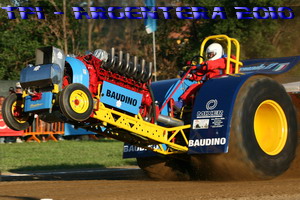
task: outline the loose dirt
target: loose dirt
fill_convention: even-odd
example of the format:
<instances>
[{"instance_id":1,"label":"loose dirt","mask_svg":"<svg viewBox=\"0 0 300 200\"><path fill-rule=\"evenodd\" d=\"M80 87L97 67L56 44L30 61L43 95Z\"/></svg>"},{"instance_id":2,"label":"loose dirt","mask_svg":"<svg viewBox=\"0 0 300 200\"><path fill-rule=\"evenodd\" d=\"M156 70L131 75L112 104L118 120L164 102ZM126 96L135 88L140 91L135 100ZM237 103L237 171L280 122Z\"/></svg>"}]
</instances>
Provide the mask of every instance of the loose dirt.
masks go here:
<instances>
[{"instance_id":1,"label":"loose dirt","mask_svg":"<svg viewBox=\"0 0 300 200\"><path fill-rule=\"evenodd\" d=\"M52 174L46 173L25 176L21 174L4 174L0 183L0 200L37 200L41 199L66 200L87 200L110 199L128 199L132 200L139 199L224 199L232 200L234 199L245 200L255 200L253 199L267 200L271 199L278 200L292 200L300 199L300 148L297 149L297 157L288 171L283 175L272 180L264 181L223 182L197 181L179 182L155 181L149 180L138 168L128 169L110 169L94 171L59 173Z\"/></svg>"}]
</instances>

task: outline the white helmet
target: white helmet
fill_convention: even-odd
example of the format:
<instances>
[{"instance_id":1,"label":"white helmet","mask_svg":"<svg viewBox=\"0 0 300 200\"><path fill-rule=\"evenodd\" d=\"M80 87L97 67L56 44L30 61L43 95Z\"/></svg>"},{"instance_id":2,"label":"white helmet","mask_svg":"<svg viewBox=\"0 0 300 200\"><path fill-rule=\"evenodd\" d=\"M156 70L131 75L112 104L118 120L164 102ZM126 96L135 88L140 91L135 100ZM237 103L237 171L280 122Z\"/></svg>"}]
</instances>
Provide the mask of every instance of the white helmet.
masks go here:
<instances>
[{"instance_id":1,"label":"white helmet","mask_svg":"<svg viewBox=\"0 0 300 200\"><path fill-rule=\"evenodd\" d=\"M206 50L206 58L209 60L215 60L220 58L224 55L224 51L222 46L218 43L213 43L209 45Z\"/></svg>"},{"instance_id":2,"label":"white helmet","mask_svg":"<svg viewBox=\"0 0 300 200\"><path fill-rule=\"evenodd\" d=\"M22 88L20 82L17 82L15 86L17 87L15 88Z\"/></svg>"}]
</instances>

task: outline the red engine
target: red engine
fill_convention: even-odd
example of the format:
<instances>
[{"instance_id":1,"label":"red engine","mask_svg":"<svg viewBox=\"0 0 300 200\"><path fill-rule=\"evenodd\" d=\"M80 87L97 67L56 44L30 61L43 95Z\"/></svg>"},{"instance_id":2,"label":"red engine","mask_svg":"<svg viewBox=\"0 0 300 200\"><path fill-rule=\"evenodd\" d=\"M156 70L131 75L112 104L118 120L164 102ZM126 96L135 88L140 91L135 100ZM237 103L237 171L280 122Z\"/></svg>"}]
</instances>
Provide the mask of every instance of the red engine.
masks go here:
<instances>
[{"instance_id":1,"label":"red engine","mask_svg":"<svg viewBox=\"0 0 300 200\"><path fill-rule=\"evenodd\" d=\"M105 81L115 84L119 86L142 94L143 97L140 109L140 113L142 117L146 117L151 111L151 106L153 102L149 88L151 80L152 74L152 63L146 64L145 60L142 60L139 62L137 57L132 57L128 54L124 55L122 51L116 54L113 48L112 51L109 55L108 53L106 58L95 56L95 53L82 56L76 58L80 60L85 64L89 72L89 76L90 80L89 88L93 96L96 96L98 93L98 85L103 83Z\"/></svg>"}]
</instances>

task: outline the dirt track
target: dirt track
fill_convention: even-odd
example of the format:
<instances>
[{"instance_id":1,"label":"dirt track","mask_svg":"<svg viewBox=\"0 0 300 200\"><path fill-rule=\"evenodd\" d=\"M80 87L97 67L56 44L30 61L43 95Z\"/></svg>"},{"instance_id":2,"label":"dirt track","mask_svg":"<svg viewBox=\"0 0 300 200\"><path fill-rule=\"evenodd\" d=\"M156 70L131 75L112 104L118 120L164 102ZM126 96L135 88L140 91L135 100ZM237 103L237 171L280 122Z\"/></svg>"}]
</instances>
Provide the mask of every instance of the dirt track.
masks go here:
<instances>
[{"instance_id":1,"label":"dirt track","mask_svg":"<svg viewBox=\"0 0 300 200\"><path fill-rule=\"evenodd\" d=\"M148 179L139 168L115 169L105 169L93 171L60 173L51 174L43 173L36 175L25 176L24 174L4 174L0 183L0 200L37 200L41 199L66 200L87 200L110 199L128 199L132 200L137 199L186 199L199 199L254 200L258 199L263 200L296 200L300 199L300 145L298 144L296 158L287 172L281 176L275 179L266 181L230 182L194 181L185 182L153 181Z\"/></svg>"},{"instance_id":2,"label":"dirt track","mask_svg":"<svg viewBox=\"0 0 300 200\"><path fill-rule=\"evenodd\" d=\"M262 200L273 199L277 200L282 199L300 199L300 148L298 148L297 157L290 169L283 175L273 180L267 181L235 182L211 182L207 181L187 182L164 182L152 181L145 177L140 169L110 170L94 172L67 174L59 174L51 175L43 174L32 176L4 176L2 182L0 182L0 199L10 200L14 199L18 200L36 200L44 198L49 198L55 200L62 200L66 199L74 200L119 199L233 199L250 200L258 199Z\"/></svg>"}]
</instances>

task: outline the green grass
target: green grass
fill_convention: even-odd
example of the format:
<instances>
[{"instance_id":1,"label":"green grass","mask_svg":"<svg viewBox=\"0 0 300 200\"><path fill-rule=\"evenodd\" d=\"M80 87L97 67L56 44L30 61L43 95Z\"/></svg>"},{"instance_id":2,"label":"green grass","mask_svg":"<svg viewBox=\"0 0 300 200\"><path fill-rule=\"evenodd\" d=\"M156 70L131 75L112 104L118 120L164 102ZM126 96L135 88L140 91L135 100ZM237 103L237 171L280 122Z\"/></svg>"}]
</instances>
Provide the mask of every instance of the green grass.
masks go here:
<instances>
[{"instance_id":1,"label":"green grass","mask_svg":"<svg viewBox=\"0 0 300 200\"><path fill-rule=\"evenodd\" d=\"M82 169L103 168L115 166L136 165L135 159L122 159L123 142L111 140L101 140L99 141L63 141L55 142L51 141L42 143L30 142L24 143L0 144L0 168L2 172L34 171L45 170L77 169Z\"/></svg>"}]
</instances>

